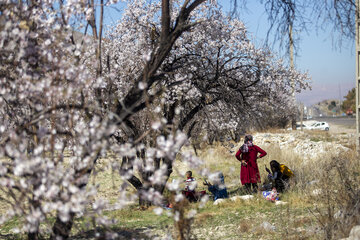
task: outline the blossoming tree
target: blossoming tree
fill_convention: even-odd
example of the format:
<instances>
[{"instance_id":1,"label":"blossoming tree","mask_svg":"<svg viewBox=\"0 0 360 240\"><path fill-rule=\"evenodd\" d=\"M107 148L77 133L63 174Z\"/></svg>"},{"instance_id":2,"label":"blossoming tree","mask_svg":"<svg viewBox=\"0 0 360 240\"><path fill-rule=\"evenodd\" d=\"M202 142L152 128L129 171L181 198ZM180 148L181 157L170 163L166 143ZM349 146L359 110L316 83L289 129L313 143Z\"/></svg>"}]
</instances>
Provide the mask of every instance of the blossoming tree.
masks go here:
<instances>
[{"instance_id":1,"label":"blossoming tree","mask_svg":"<svg viewBox=\"0 0 360 240\"><path fill-rule=\"evenodd\" d=\"M37 239L43 234L52 239L68 239L76 215L98 225L112 224L112 220L103 216L102 212L106 205L102 199L95 200L96 187L88 187L89 178L98 160L111 152L117 156L110 166L118 170L122 177L136 188L139 199L154 204L161 204L161 196L166 186L172 191L179 190L178 182L166 185L177 154L189 137L197 135L191 129L205 127L200 122L207 123L206 129L211 131L214 127L233 129L239 125L239 120L248 121L258 115L259 109L288 108L288 83L293 77L298 83L300 89L306 86L306 76L287 69L267 51L255 48L247 37L245 26L239 21L226 18L217 7L215 1L196 0L158 1L127 1L128 6L118 23L104 39L103 32L103 10L111 2L99 1L99 8L93 0L88 2L76 1L53 1L5 2L0 4L0 135L0 200L9 206L9 211L1 216L0 224L18 216L22 219L20 231L26 233L29 239ZM128 185L125 181L119 188L118 207L124 207L132 197L126 191ZM189 154L183 154L184 160L204 175L210 174L206 169L201 169L200 161ZM93 30L91 35L75 33L77 29ZM96 10L101 12L96 20Z\"/></svg>"},{"instance_id":2,"label":"blossoming tree","mask_svg":"<svg viewBox=\"0 0 360 240\"><path fill-rule=\"evenodd\" d=\"M267 50L255 47L247 36L246 28L241 21L227 17L215 6L209 7L204 5L192 13L200 20L190 31L182 34L178 39L158 70L154 82L134 82L142 66L150 63L161 42L160 28L162 20L156 17L161 8L160 4L156 2L137 1L132 3L123 15L122 19L110 30L107 36L108 40L104 46L104 58L114 62L115 68L109 69L105 76L116 76L113 89L120 97L125 96L135 88L139 89L145 93L138 106L148 106L127 119L115 137L119 143L127 142L131 139L142 139L136 142L142 148L128 156L122 155L121 172L127 176L128 180L140 193L152 189L161 195L164 190L167 180L172 172L173 158L169 159L163 156L156 156L153 162L145 160L154 154L147 151L146 147L151 147L156 143L153 139L160 135L165 139L177 130L185 131L188 137L196 137L197 134L206 132L210 134L217 129L223 129L236 131L245 125L252 126L271 116L276 119L275 115L290 115L293 103L290 98L292 90L290 82L294 79L298 91L307 87L308 75L288 69ZM182 11L178 6L180 1L174 1L172 11L175 16ZM176 26L176 18L172 16L170 26ZM140 174L136 175L133 171L135 164ZM146 134L149 129L157 130L151 134ZM154 176L163 176L161 181Z\"/></svg>"}]
</instances>

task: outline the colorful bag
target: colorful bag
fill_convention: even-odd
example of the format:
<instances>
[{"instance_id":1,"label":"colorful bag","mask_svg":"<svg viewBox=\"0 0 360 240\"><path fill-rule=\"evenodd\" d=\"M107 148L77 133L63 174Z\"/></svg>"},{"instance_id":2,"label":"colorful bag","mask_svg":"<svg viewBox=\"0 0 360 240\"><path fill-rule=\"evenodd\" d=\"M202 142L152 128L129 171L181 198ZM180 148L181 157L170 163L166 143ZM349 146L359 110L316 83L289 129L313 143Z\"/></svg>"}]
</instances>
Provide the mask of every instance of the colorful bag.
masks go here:
<instances>
[{"instance_id":1,"label":"colorful bag","mask_svg":"<svg viewBox=\"0 0 360 240\"><path fill-rule=\"evenodd\" d=\"M286 165L282 164L280 164L280 170L282 174L290 178L294 176L294 174Z\"/></svg>"},{"instance_id":2,"label":"colorful bag","mask_svg":"<svg viewBox=\"0 0 360 240\"><path fill-rule=\"evenodd\" d=\"M278 194L276 190L274 192L274 190L272 191L263 191L262 194L263 196L266 200L274 202L279 200Z\"/></svg>"}]
</instances>

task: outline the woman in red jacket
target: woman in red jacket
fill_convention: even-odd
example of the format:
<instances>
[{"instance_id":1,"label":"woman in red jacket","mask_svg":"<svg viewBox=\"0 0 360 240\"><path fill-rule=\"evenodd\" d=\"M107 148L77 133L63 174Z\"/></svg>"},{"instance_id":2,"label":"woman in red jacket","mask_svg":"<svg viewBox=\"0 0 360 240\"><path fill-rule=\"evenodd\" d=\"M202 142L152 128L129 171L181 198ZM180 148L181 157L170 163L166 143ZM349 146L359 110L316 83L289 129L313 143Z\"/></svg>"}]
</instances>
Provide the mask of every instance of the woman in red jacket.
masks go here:
<instances>
[{"instance_id":1,"label":"woman in red jacket","mask_svg":"<svg viewBox=\"0 0 360 240\"><path fill-rule=\"evenodd\" d=\"M257 163L257 158L263 158L267 153L259 147L253 144L253 138L250 134L245 136L244 144L240 148L236 154L236 158L241 162L241 167L240 178L242 185L245 185L246 190L251 193L251 185L253 189L253 193L257 191L258 187L257 183L261 182L259 171ZM260 154L258 157L258 152Z\"/></svg>"}]
</instances>

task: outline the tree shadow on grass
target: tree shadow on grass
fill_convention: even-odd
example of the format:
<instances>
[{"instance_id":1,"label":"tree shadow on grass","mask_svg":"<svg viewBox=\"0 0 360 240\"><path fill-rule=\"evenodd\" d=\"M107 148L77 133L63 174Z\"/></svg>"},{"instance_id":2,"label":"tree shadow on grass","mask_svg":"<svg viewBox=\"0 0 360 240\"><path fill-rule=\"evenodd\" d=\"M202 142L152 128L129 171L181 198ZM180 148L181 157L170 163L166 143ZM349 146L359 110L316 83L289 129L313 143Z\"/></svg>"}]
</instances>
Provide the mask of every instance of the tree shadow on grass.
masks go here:
<instances>
[{"instance_id":1,"label":"tree shadow on grass","mask_svg":"<svg viewBox=\"0 0 360 240\"><path fill-rule=\"evenodd\" d=\"M146 232L152 229L153 228L149 227L147 228L138 228L134 229L122 228L112 228L111 230L105 231L107 230L101 228L94 230L87 231L76 235L69 238L71 240L75 240L96 239L112 239L116 240L141 239L149 239L157 236L150 235Z\"/></svg>"},{"instance_id":2,"label":"tree shadow on grass","mask_svg":"<svg viewBox=\"0 0 360 240\"><path fill-rule=\"evenodd\" d=\"M19 240L24 239L18 234L0 234L0 240Z\"/></svg>"},{"instance_id":3,"label":"tree shadow on grass","mask_svg":"<svg viewBox=\"0 0 360 240\"><path fill-rule=\"evenodd\" d=\"M150 235L146 232L153 228L150 227L146 228L129 229L125 228L113 228L107 232L105 229L99 228L96 231L92 230L80 233L70 237L69 240L75 240L108 239L120 240L137 239L151 239L158 236L154 235ZM25 235L17 234L0 234L0 240L19 240L26 239ZM44 236L39 239L47 239L49 238Z\"/></svg>"}]
</instances>

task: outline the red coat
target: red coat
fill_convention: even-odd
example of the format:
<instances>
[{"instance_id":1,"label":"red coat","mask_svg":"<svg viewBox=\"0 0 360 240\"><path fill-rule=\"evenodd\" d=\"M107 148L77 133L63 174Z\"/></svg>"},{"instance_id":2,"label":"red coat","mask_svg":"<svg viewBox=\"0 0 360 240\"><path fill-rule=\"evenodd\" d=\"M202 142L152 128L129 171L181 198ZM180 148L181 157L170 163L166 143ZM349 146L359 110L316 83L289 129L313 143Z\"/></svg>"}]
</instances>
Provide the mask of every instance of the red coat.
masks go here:
<instances>
[{"instance_id":1,"label":"red coat","mask_svg":"<svg viewBox=\"0 0 360 240\"><path fill-rule=\"evenodd\" d=\"M242 153L241 148L238 151L235 156L240 161L244 159L247 164L246 166L241 165L240 179L242 184L251 183L259 183L261 182L260 175L257 163L258 153L260 153L259 159L260 158L264 157L267 153L259 147L255 145L254 145L250 147L249 146L249 151L245 153Z\"/></svg>"}]
</instances>

